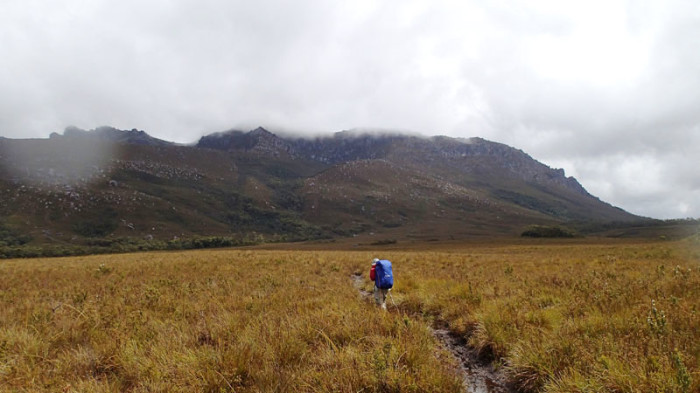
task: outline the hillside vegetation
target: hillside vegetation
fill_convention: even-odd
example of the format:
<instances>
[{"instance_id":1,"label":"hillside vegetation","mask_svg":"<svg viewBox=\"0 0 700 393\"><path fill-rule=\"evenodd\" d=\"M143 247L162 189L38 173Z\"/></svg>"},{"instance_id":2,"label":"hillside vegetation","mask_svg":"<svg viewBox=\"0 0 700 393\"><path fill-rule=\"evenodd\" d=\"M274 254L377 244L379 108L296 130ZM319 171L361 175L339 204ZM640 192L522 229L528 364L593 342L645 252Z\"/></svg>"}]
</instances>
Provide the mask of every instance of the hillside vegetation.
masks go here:
<instances>
[{"instance_id":1,"label":"hillside vegetation","mask_svg":"<svg viewBox=\"0 0 700 393\"><path fill-rule=\"evenodd\" d=\"M590 195L575 179L537 161L518 149L477 138L465 139L343 132L322 138L304 139L281 137L261 128L249 132L231 131L204 136L196 145L183 146L156 139L139 130L123 131L105 127L90 131L71 128L48 139L20 140L0 139L0 226L10 241L0 240L4 255L62 255L73 253L72 245L88 248L96 244L120 245L135 245L144 249L164 248L150 243L202 237L226 237L241 243L253 239L269 242L349 237L360 234L380 233L392 239L461 239L476 236L518 236L527 225L634 223L643 220ZM14 250L49 244L62 248L46 252Z\"/></svg>"},{"instance_id":2,"label":"hillside vegetation","mask_svg":"<svg viewBox=\"0 0 700 393\"><path fill-rule=\"evenodd\" d=\"M386 251L381 255L368 251L232 250L148 253L52 259L0 261L0 391L150 392L268 392L457 392L463 389L451 358L442 351L427 328L437 322L464 336L487 359L506 369L514 385L526 392L692 392L700 390L700 244L696 238L681 242L592 244L565 242L478 246ZM363 274L365 290L372 287L366 278L370 260L377 255L394 261L396 307L390 303L386 315L364 300L353 286L351 275Z\"/></svg>"}]
</instances>

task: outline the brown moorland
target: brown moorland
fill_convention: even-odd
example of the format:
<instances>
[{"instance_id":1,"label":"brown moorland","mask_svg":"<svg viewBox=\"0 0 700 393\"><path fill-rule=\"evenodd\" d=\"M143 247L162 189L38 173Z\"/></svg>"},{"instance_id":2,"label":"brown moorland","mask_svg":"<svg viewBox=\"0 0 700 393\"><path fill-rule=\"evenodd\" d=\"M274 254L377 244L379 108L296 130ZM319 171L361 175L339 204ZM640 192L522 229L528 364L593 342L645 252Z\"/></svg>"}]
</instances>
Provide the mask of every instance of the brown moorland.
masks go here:
<instances>
[{"instance_id":1,"label":"brown moorland","mask_svg":"<svg viewBox=\"0 0 700 393\"><path fill-rule=\"evenodd\" d=\"M236 249L211 251L159 252L50 259L0 261L0 391L133 392L157 391L316 392L456 392L463 389L452 360L431 336L428 325L439 322L465 337L485 358L504 368L515 386L526 392L625 392L648 391L691 392L700 390L700 238L671 242L597 241L593 240L521 241L517 244L431 244L403 249L396 245L349 250ZM361 298L349 277L362 273L366 290L372 287L365 274L374 255L393 260L396 280L390 312L385 314Z\"/></svg>"}]
</instances>

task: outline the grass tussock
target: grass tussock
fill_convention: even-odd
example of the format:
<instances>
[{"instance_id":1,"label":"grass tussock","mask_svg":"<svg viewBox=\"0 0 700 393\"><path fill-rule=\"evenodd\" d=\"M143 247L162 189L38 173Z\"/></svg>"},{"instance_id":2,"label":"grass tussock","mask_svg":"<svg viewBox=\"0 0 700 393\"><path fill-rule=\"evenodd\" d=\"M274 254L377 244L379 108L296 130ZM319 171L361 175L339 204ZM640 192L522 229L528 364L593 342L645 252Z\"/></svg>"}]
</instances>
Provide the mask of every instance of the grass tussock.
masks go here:
<instances>
[{"instance_id":1,"label":"grass tussock","mask_svg":"<svg viewBox=\"0 0 700 393\"><path fill-rule=\"evenodd\" d=\"M361 301L348 279L354 268L352 258L340 259L341 254L232 251L205 251L182 253L150 253L43 260L4 261L0 268L0 391L133 392L358 392L398 392L459 391L460 382L446 366L446 358L436 347L425 325L397 315L379 313L373 305Z\"/></svg>"},{"instance_id":2,"label":"grass tussock","mask_svg":"<svg viewBox=\"0 0 700 393\"><path fill-rule=\"evenodd\" d=\"M462 386L447 355L439 349L425 324L437 319L465 337L484 358L505 369L515 385L524 392L634 392L641 391L694 392L700 390L700 260L697 241L606 245L574 244L469 247L461 250L383 251L382 256L369 252L233 250L147 253L40 260L11 260L0 262L0 391L135 392L328 392L458 392ZM393 260L396 279L393 298L401 311L384 314L360 298L349 276L362 272L366 289L372 288L365 275L374 256Z\"/></svg>"},{"instance_id":3,"label":"grass tussock","mask_svg":"<svg viewBox=\"0 0 700 393\"><path fill-rule=\"evenodd\" d=\"M403 307L447 322L453 331L461 332L483 356L506 368L515 386L526 392L629 392L644 391L695 392L700 390L700 268L696 244L688 241L673 244L516 246L433 253L392 253L396 274L400 274L394 294Z\"/></svg>"}]
</instances>

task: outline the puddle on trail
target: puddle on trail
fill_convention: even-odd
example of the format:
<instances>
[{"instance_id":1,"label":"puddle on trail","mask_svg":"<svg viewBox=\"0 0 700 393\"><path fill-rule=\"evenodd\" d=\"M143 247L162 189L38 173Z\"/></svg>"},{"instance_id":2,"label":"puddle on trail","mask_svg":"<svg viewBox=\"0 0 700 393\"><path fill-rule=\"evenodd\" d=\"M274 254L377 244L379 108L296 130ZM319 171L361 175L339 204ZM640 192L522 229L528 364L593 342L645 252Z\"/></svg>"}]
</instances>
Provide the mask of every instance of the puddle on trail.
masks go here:
<instances>
[{"instance_id":1,"label":"puddle on trail","mask_svg":"<svg viewBox=\"0 0 700 393\"><path fill-rule=\"evenodd\" d=\"M501 372L494 370L492 366L479 360L476 351L468 347L464 339L456 336L443 328L432 329L433 334L440 342L456 359L460 365L461 372L466 393L511 393L515 391L507 386L505 375Z\"/></svg>"},{"instance_id":2,"label":"puddle on trail","mask_svg":"<svg viewBox=\"0 0 700 393\"><path fill-rule=\"evenodd\" d=\"M509 388L506 382L505 375L501 372L494 370L492 366L479 361L476 351L466 345L466 340L451 333L448 329L442 328L431 328L431 332L448 351L453 355L460 366L460 371L465 389L465 393L513 393L516 391ZM363 298L370 298L372 294L370 292L363 289L363 280L361 275L355 274L352 275L353 283Z\"/></svg>"}]
</instances>

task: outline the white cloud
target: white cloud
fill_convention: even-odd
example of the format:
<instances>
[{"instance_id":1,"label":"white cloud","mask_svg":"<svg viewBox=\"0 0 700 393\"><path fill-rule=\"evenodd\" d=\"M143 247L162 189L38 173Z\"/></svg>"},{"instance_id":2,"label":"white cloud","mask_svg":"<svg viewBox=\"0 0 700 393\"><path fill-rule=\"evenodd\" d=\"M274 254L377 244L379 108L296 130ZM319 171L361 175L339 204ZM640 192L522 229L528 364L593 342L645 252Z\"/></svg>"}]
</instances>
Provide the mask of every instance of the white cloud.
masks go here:
<instances>
[{"instance_id":1,"label":"white cloud","mask_svg":"<svg viewBox=\"0 0 700 393\"><path fill-rule=\"evenodd\" d=\"M319 0L236 2L215 1L65 1L9 0L0 5L0 135L11 137L43 137L70 124L88 128L106 124L125 129L138 128L164 139L189 142L206 133L230 128L262 125L306 132L328 132L357 127L402 129L459 136L481 136L520 148L549 164L559 163L595 195L635 213L657 217L700 216L697 200L698 180L695 170L700 147L700 49L700 7L688 1L593 1L576 3L556 1L359 1L338 3Z\"/></svg>"}]
</instances>

